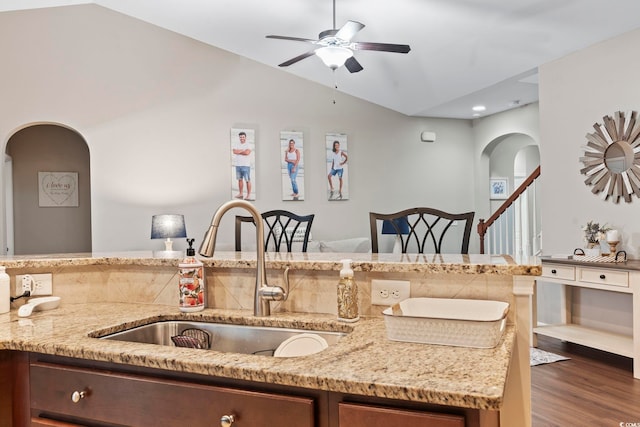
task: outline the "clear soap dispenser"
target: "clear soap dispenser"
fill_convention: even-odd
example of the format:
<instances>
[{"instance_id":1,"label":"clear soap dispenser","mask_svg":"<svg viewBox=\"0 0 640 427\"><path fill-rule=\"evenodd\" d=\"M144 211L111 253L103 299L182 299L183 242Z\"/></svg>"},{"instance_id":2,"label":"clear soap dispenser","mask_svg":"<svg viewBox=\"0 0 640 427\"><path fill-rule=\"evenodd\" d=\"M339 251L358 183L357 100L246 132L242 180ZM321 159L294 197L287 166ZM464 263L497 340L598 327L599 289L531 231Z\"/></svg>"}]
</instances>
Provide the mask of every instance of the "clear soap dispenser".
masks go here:
<instances>
[{"instance_id":1,"label":"clear soap dispenser","mask_svg":"<svg viewBox=\"0 0 640 427\"><path fill-rule=\"evenodd\" d=\"M205 306L205 281L203 264L195 256L195 250L192 246L195 239L187 239L188 247L186 252L187 256L179 265L179 307L182 312L193 312L203 310Z\"/></svg>"},{"instance_id":2,"label":"clear soap dispenser","mask_svg":"<svg viewBox=\"0 0 640 427\"><path fill-rule=\"evenodd\" d=\"M359 320L358 301L358 292L357 285L354 280L354 276L350 259L345 259L341 261L343 265L340 271L340 278L337 290L338 316L338 320L348 322L355 322Z\"/></svg>"}]
</instances>

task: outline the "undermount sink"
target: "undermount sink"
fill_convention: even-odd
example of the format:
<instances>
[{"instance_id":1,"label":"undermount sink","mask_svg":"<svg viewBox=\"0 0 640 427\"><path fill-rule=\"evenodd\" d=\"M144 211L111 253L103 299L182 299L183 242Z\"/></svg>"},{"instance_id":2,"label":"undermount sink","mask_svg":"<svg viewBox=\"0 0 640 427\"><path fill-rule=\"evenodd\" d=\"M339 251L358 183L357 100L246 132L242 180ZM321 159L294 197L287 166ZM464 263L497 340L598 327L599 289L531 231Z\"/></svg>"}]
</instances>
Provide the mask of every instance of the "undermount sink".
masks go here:
<instances>
[{"instance_id":1,"label":"undermount sink","mask_svg":"<svg viewBox=\"0 0 640 427\"><path fill-rule=\"evenodd\" d=\"M114 340L171 346L195 347L191 344L198 342L204 344L198 347L223 352L262 355L268 356L281 355L285 357L289 356L302 355L306 350L300 346L311 345L307 354L311 354L334 344L347 333L343 332L323 331L263 326L253 326L219 323L187 321L160 321L105 335L96 337L101 339ZM286 345L298 341L296 346L298 353L284 354L282 344ZM207 340L198 340L204 336ZM280 348L280 354L275 352Z\"/></svg>"}]
</instances>

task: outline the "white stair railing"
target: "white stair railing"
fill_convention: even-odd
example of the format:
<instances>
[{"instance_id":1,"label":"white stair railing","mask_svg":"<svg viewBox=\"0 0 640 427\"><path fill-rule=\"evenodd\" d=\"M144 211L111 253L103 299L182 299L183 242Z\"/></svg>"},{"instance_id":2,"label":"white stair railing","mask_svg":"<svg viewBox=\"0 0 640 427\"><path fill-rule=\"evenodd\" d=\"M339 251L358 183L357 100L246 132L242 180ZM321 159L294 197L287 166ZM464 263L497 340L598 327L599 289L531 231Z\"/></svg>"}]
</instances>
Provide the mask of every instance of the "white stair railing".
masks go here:
<instances>
[{"instance_id":1,"label":"white stair railing","mask_svg":"<svg viewBox=\"0 0 640 427\"><path fill-rule=\"evenodd\" d=\"M539 227L536 192L536 180L540 175L540 166L534 171L491 216L486 222L480 218L477 230L480 238L480 253L513 255L523 257L539 254L540 250L540 238L541 232Z\"/></svg>"}]
</instances>

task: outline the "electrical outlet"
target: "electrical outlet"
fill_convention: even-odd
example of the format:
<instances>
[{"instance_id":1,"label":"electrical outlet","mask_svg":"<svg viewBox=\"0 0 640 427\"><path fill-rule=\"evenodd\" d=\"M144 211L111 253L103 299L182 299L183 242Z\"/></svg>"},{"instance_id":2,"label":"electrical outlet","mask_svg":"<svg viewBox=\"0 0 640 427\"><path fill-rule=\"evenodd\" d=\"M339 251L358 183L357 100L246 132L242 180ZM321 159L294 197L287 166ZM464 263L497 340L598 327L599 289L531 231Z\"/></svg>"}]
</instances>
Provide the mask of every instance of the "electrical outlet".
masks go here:
<instances>
[{"instance_id":1,"label":"electrical outlet","mask_svg":"<svg viewBox=\"0 0 640 427\"><path fill-rule=\"evenodd\" d=\"M34 274L16 275L16 295L21 295L28 290L31 292L30 296L37 296L52 295L52 273L45 273L43 274Z\"/></svg>"},{"instance_id":2,"label":"electrical outlet","mask_svg":"<svg viewBox=\"0 0 640 427\"><path fill-rule=\"evenodd\" d=\"M16 295L21 295L27 292L31 292L34 284L33 279L30 275L17 275L16 278Z\"/></svg>"},{"instance_id":3,"label":"electrical outlet","mask_svg":"<svg viewBox=\"0 0 640 427\"><path fill-rule=\"evenodd\" d=\"M410 297L410 281L392 280L377 280L375 279L371 281L371 304L376 305L385 305L389 306L401 301Z\"/></svg>"}]
</instances>

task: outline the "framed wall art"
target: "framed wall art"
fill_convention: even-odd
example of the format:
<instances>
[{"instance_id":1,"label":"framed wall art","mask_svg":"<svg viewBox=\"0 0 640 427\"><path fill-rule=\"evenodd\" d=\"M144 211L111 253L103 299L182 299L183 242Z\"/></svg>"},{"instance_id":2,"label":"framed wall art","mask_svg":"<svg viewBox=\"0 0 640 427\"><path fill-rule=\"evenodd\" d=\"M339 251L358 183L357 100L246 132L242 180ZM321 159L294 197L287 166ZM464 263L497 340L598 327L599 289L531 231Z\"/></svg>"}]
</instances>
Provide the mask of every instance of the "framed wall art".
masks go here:
<instances>
[{"instance_id":1,"label":"framed wall art","mask_svg":"<svg viewBox=\"0 0 640 427\"><path fill-rule=\"evenodd\" d=\"M490 178L490 199L495 200L508 199L508 178Z\"/></svg>"},{"instance_id":2,"label":"framed wall art","mask_svg":"<svg viewBox=\"0 0 640 427\"><path fill-rule=\"evenodd\" d=\"M255 129L246 129L232 128L230 137L231 151L231 171L232 179L231 192L233 198L248 200L255 200L256 188L256 184L254 178L256 176L255 169Z\"/></svg>"},{"instance_id":3,"label":"framed wall art","mask_svg":"<svg viewBox=\"0 0 640 427\"><path fill-rule=\"evenodd\" d=\"M327 133L325 138L326 144L326 153L327 187L328 200L334 201L337 200L349 200L349 176L348 165L349 159L347 143L347 135L339 133Z\"/></svg>"},{"instance_id":4,"label":"framed wall art","mask_svg":"<svg viewBox=\"0 0 640 427\"><path fill-rule=\"evenodd\" d=\"M39 207L79 207L78 192L78 172L38 172L39 196Z\"/></svg>"},{"instance_id":5,"label":"framed wall art","mask_svg":"<svg viewBox=\"0 0 640 427\"><path fill-rule=\"evenodd\" d=\"M299 201L304 200L304 161L303 138L303 132L287 131L281 131L280 135L282 198L283 201Z\"/></svg>"}]
</instances>

